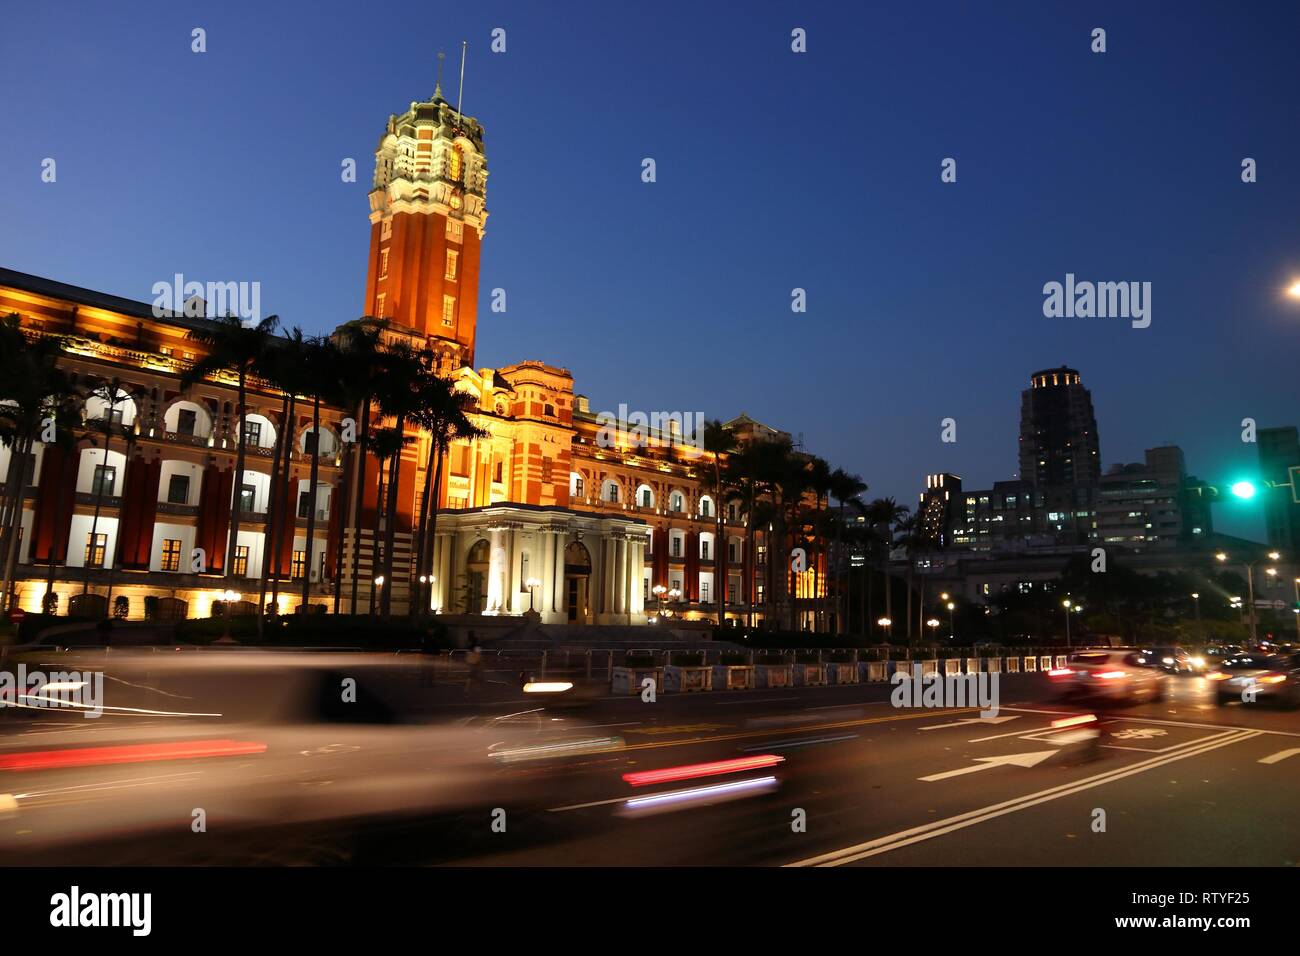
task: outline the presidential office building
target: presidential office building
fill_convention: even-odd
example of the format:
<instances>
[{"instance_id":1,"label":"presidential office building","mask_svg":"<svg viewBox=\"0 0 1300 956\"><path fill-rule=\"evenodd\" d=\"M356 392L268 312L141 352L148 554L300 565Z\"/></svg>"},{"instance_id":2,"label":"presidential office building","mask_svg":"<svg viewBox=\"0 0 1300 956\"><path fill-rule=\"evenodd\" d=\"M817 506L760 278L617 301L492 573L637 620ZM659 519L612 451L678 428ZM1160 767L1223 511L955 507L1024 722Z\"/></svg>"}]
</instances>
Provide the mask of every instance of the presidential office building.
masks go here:
<instances>
[{"instance_id":1,"label":"presidential office building","mask_svg":"<svg viewBox=\"0 0 1300 956\"><path fill-rule=\"evenodd\" d=\"M436 95L389 119L376 151L363 314L386 320L384 338L434 350L442 373L477 400L471 417L490 437L452 445L442 462L429 604L441 614L520 615L533 609L549 624L645 624L663 609L690 620L714 612L720 593L733 622L752 610L762 620L763 535L747 542L741 513L726 508L724 541L716 538L719 503L702 490L713 463L672 423L647 436L609 431L562 367L531 359L496 369L474 367L479 268L487 215L483 128ZM293 420L284 420L281 392L270 383L249 379L246 409L239 409L233 373L210 377L185 392L180 378L204 351L188 334L206 322L137 302L0 269L0 315L17 313L30 336L57 335L65 342L62 364L78 377L116 377L133 396L110 409L91 399L75 447L38 445L25 467L15 468L9 448L0 448L0 474L26 483L16 583L18 606L38 612L50 578L62 613L82 590L127 599L127 618L145 617L147 598L166 599L174 613L207 617L216 601L233 600L241 611L253 611L264 576L280 579L279 613L295 610L306 575L312 603L350 614L355 573L358 613L368 612L375 588L390 587L393 613L405 613L419 589L413 579L413 526L425 482L430 437L412 429L399 472L394 581L378 583L372 557L383 519L376 514L380 462L369 455L359 483L360 459L342 443L343 421L358 411L323 407L320 436L312 435L310 403L298 400ZM297 508L271 506L274 450L282 439L290 442L289 470ZM742 416L730 422L740 441L785 435ZM246 469L241 488L233 488L240 427L247 437ZM234 494L241 496L237 546L225 554ZM104 415L127 427L104 452ZM197 547L206 554L206 570L194 571L189 558ZM725 549L725 580L714 579L717 549ZM313 455L319 457L317 487L309 486ZM808 570L796 586L808 594L813 572ZM268 540L279 539L279 554L263 554ZM657 588L680 595L665 606Z\"/></svg>"}]
</instances>

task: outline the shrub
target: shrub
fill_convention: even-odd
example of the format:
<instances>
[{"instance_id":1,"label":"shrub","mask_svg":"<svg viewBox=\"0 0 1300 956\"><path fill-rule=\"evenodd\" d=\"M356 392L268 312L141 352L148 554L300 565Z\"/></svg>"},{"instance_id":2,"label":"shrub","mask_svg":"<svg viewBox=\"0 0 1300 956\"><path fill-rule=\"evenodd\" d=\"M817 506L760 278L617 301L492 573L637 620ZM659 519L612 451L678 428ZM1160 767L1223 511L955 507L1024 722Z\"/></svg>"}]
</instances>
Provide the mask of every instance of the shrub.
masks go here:
<instances>
[{"instance_id":1,"label":"shrub","mask_svg":"<svg viewBox=\"0 0 1300 956\"><path fill-rule=\"evenodd\" d=\"M675 666L682 667L695 667L702 666L704 662L704 652L700 651L677 651L670 654L670 663Z\"/></svg>"},{"instance_id":2,"label":"shrub","mask_svg":"<svg viewBox=\"0 0 1300 956\"><path fill-rule=\"evenodd\" d=\"M113 618L120 620L126 620L129 614L129 598L124 595L119 595L114 598L113 613Z\"/></svg>"}]
</instances>

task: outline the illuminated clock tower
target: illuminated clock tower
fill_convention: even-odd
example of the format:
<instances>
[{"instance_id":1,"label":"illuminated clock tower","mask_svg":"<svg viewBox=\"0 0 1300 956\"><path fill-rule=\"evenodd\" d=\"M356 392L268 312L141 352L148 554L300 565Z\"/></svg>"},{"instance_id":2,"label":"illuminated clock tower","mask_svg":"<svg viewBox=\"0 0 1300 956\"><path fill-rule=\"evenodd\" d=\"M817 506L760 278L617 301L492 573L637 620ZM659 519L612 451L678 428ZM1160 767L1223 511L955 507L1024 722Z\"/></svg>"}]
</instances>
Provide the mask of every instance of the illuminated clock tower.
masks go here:
<instances>
[{"instance_id":1,"label":"illuminated clock tower","mask_svg":"<svg viewBox=\"0 0 1300 956\"><path fill-rule=\"evenodd\" d=\"M482 127L475 119L463 116L441 96L440 88L428 102L412 102L405 114L391 116L377 148L374 185L369 195L372 230L364 313L388 319L395 330L410 330L427 337L429 345L442 354L444 373L473 364L481 241L487 216L485 205L486 166Z\"/></svg>"}]
</instances>

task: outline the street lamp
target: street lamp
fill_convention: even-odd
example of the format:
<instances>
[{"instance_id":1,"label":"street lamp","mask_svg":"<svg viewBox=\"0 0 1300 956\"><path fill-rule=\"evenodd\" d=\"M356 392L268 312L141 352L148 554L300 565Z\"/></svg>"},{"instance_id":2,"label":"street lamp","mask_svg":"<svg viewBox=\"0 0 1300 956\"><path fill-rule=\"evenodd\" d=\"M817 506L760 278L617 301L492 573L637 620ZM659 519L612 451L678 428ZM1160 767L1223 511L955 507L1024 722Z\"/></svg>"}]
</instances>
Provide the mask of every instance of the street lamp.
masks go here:
<instances>
[{"instance_id":1,"label":"street lamp","mask_svg":"<svg viewBox=\"0 0 1300 956\"><path fill-rule=\"evenodd\" d=\"M886 616L883 616L877 620L877 624L885 630L886 641L888 642L892 635L891 627L892 625L892 619Z\"/></svg>"},{"instance_id":2,"label":"street lamp","mask_svg":"<svg viewBox=\"0 0 1300 956\"><path fill-rule=\"evenodd\" d=\"M1295 604L1293 611L1296 616L1296 622L1297 640L1300 641L1300 577L1294 578L1294 584L1295 594L1294 592Z\"/></svg>"},{"instance_id":3,"label":"street lamp","mask_svg":"<svg viewBox=\"0 0 1300 956\"><path fill-rule=\"evenodd\" d=\"M664 596L667 592L667 588L660 583L652 588L652 592L656 597L658 604L658 616L662 617L664 613L663 602Z\"/></svg>"},{"instance_id":4,"label":"street lamp","mask_svg":"<svg viewBox=\"0 0 1300 956\"><path fill-rule=\"evenodd\" d=\"M678 602L682 595L682 591L675 587L668 591L669 604L674 604ZM670 607L669 613L671 617L672 612L673 613Z\"/></svg>"},{"instance_id":5,"label":"street lamp","mask_svg":"<svg viewBox=\"0 0 1300 956\"><path fill-rule=\"evenodd\" d=\"M1199 592L1192 592L1191 596L1194 600L1195 618L1197 626L1196 628L1198 636L1202 641L1204 637L1200 621L1199 602Z\"/></svg>"},{"instance_id":6,"label":"street lamp","mask_svg":"<svg viewBox=\"0 0 1300 956\"><path fill-rule=\"evenodd\" d=\"M946 606L950 613L950 641L955 639L955 625L954 621L955 607L955 602L948 601Z\"/></svg>"},{"instance_id":7,"label":"street lamp","mask_svg":"<svg viewBox=\"0 0 1300 956\"><path fill-rule=\"evenodd\" d=\"M542 582L537 577L531 577L526 580L525 584L529 591L530 597L530 602L529 613L533 612L534 608L534 599L535 589L540 586Z\"/></svg>"},{"instance_id":8,"label":"street lamp","mask_svg":"<svg viewBox=\"0 0 1300 956\"><path fill-rule=\"evenodd\" d=\"M1066 637L1067 641L1067 650L1071 648L1070 625L1070 610L1072 606L1071 600L1067 598L1062 603L1065 610Z\"/></svg>"},{"instance_id":9,"label":"street lamp","mask_svg":"<svg viewBox=\"0 0 1300 956\"><path fill-rule=\"evenodd\" d=\"M1248 599L1250 610L1249 621L1251 648L1257 647L1257 626L1255 608L1255 601L1253 589L1253 571L1256 561L1250 561L1242 564L1245 569L1248 586ZM1230 558L1226 552L1218 552L1215 556L1218 561L1226 564ZM1281 555L1276 550L1268 553L1269 558L1275 561L1279 559Z\"/></svg>"}]
</instances>

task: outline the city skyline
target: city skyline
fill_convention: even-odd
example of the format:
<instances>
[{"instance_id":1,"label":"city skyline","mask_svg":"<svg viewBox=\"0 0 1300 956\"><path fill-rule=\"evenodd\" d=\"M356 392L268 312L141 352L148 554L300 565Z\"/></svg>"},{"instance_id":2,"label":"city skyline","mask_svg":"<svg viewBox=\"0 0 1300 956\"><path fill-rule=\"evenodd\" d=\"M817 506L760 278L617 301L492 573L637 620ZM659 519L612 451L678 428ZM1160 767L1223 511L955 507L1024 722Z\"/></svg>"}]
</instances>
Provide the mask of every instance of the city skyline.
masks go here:
<instances>
[{"instance_id":1,"label":"city skyline","mask_svg":"<svg viewBox=\"0 0 1300 956\"><path fill-rule=\"evenodd\" d=\"M595 408L693 407L725 420L743 413L803 437L804 447L864 476L872 491L911 506L927 472L951 471L980 486L1015 475L1017 399L1032 370L1066 364L1079 369L1094 390L1103 470L1170 441L1185 449L1190 472L1219 485L1258 469L1256 447L1239 441L1243 417L1264 427L1293 424L1295 390L1285 359L1295 348L1300 312L1280 292L1300 263L1300 246L1285 226L1300 208L1280 158L1297 152L1276 84L1244 81L1189 41L1209 8L1191 8L1177 26L1129 11L1001 20L950 7L928 29L933 51L909 43L906 63L885 42L923 29L901 12L861 18L862 31L831 30L823 9L799 15L815 57L790 52L790 14L762 6L743 25L704 10L685 41L654 17L620 13L610 29L553 26L524 8L485 17L448 16L433 36L398 38L388 60L347 43L355 23L341 7L311 24L236 11L209 16L207 53L192 54L186 15L161 12L130 32L90 8L73 29L52 30L37 9L18 14L65 67L3 111L21 146L3 160L3 202L14 225L0 246L0 261L23 272L147 302L152 284L179 271L208 281L261 281L263 310L320 333L362 313L365 196L376 115L400 112L414 91L433 91L438 46L447 50L444 91L455 86L460 37L469 38L465 111L483 122L494 174L484 254L478 367L534 358L567 366ZM1144 329L1111 320L1043 317L1042 285L1070 275L1153 283L1152 325ZM1018 91L1036 137L1008 118L963 115L969 102L1007 93L995 72L980 73L971 91L933 57L959 53L970 67L1013 47L1029 56L1020 73L1088 113L1082 120L1045 112L1047 91ZM1250 42L1256 77L1283 76L1287 11L1272 11L1214 34L1225 50ZM58 128L61 113L96 86L102 101L132 96L132 108L89 117L90 135L71 140ZM1216 508L1216 527L1262 539L1259 508ZM6 71L44 76L34 50L14 47ZM1088 51L1089 16L1107 21L1111 43L1104 57ZM839 83L839 70L865 49L873 54L859 85ZM659 54L670 37L689 51L670 69ZM1259 160L1259 182L1240 182L1241 156ZM494 287L510 296L503 316L484 307ZM957 182L940 183L941 159L957 158ZM490 30L507 29L507 52L489 52ZM45 157L60 160L57 183L40 182ZM789 311L794 287L807 290L808 313ZM641 183L641 160L656 158L658 182ZM357 183L339 181L342 159L357 160ZM957 418L957 443L939 441L945 417ZM1197 236L1232 235L1230 256ZM1116 155L1113 142L1129 142L1140 163ZM614 95L591 77L627 80ZM206 119L196 136L188 116L200 107ZM305 29L307 42L285 48L284 38ZM164 89L153 81L159 68L176 79ZM1134 79L1152 92L1133 103ZM1136 216L1155 232L1122 227ZM537 98L516 94L537 79ZM1196 123L1180 120L1195 99ZM1183 70L1181 87L1162 77Z\"/></svg>"}]
</instances>

